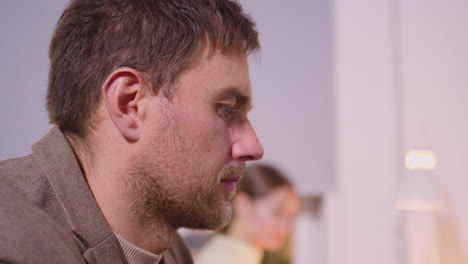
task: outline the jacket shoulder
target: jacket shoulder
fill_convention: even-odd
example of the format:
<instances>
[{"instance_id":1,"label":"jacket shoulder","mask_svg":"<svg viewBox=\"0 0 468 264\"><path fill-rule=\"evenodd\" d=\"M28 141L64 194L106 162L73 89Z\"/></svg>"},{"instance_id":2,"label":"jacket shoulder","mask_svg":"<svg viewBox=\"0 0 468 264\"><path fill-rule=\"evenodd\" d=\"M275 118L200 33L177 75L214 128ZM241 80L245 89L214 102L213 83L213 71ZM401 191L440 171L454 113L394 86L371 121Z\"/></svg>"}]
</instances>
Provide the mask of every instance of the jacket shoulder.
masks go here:
<instances>
[{"instance_id":1,"label":"jacket shoulder","mask_svg":"<svg viewBox=\"0 0 468 264\"><path fill-rule=\"evenodd\" d=\"M0 179L5 180L16 186L20 189L26 189L40 180L43 173L40 168L34 161L33 155L32 154L22 157L5 160L0 161Z\"/></svg>"},{"instance_id":2,"label":"jacket shoulder","mask_svg":"<svg viewBox=\"0 0 468 264\"><path fill-rule=\"evenodd\" d=\"M0 262L13 263L84 263L79 249L75 243L72 236L64 229L55 223L53 219L43 211L31 204L20 194L18 189L5 181L0 180L0 212Z\"/></svg>"},{"instance_id":3,"label":"jacket shoulder","mask_svg":"<svg viewBox=\"0 0 468 264\"><path fill-rule=\"evenodd\" d=\"M61 223L66 223L63 210L53 188L50 183L45 173L37 163L33 153L24 157L23 157L0 161L0 180L5 182L14 188L32 204L48 213Z\"/></svg>"}]
</instances>

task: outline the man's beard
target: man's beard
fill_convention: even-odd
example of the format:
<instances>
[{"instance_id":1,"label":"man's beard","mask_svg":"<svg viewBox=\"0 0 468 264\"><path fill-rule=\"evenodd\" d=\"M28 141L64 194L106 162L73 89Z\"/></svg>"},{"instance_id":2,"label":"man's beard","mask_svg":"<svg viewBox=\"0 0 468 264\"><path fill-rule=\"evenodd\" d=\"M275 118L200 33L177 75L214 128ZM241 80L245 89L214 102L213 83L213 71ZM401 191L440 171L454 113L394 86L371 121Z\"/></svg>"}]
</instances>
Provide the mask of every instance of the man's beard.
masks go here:
<instances>
[{"instance_id":1,"label":"man's beard","mask_svg":"<svg viewBox=\"0 0 468 264\"><path fill-rule=\"evenodd\" d=\"M176 175L168 169L172 165L159 166L155 164L140 164L136 166L128 185L130 192L130 199L133 218L145 226L164 224L176 229L182 227L198 229L209 229L214 230L219 229L227 225L233 214L231 200L234 195L234 191L228 197L218 192L222 179L233 175L242 176L244 172L245 166L242 162L231 161L224 166L217 175L213 175L210 182L206 182L208 170L204 170L198 165L190 169L181 170L186 173L191 173L190 178L186 175ZM189 164L179 163L179 166L185 167ZM183 182L188 178L193 180ZM191 161L192 165L197 163Z\"/></svg>"}]
</instances>

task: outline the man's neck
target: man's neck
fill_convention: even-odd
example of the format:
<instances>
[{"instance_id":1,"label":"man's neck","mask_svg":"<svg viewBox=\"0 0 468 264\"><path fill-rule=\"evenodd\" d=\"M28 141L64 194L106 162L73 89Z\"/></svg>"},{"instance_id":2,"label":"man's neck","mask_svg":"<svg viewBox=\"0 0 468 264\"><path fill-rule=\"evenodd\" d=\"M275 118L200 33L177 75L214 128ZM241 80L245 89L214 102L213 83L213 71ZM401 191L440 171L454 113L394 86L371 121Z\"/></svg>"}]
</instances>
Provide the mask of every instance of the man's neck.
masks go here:
<instances>
[{"instance_id":1,"label":"man's neck","mask_svg":"<svg viewBox=\"0 0 468 264\"><path fill-rule=\"evenodd\" d=\"M138 247L154 254L160 254L167 250L170 246L174 235L177 229L167 224L161 219L155 219L150 223L142 223L133 213L131 207L132 202L128 200L127 179L128 175L125 174L126 169L121 165L127 163L110 158L119 156L102 154L100 149L112 150L108 146L100 148L96 143L91 150L88 144L83 143L80 139L66 134L65 135L76 155L84 177L101 211L112 230L129 242Z\"/></svg>"},{"instance_id":2,"label":"man's neck","mask_svg":"<svg viewBox=\"0 0 468 264\"><path fill-rule=\"evenodd\" d=\"M176 229L170 229L165 228L160 225L155 225L151 228L147 227L139 228L134 228L134 225L123 225L117 226L117 225L113 227L111 226L115 233L119 234L123 238L134 245L146 251L156 254L160 254L166 251L170 247L173 238L176 232Z\"/></svg>"}]
</instances>

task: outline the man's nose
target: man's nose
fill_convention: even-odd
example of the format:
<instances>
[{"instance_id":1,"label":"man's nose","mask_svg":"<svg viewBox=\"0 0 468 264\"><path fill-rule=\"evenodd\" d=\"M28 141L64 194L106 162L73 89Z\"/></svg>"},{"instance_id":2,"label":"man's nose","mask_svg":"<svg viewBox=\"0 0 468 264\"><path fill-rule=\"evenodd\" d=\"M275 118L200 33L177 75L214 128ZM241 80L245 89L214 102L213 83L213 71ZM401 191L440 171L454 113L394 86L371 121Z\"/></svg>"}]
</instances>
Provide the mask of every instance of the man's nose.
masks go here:
<instances>
[{"instance_id":1,"label":"man's nose","mask_svg":"<svg viewBox=\"0 0 468 264\"><path fill-rule=\"evenodd\" d=\"M233 139L234 139L232 147L232 157L234 160L247 161L258 160L263 157L264 151L262 146L257 136L253 127L249 121L247 121L240 127L234 132Z\"/></svg>"}]
</instances>

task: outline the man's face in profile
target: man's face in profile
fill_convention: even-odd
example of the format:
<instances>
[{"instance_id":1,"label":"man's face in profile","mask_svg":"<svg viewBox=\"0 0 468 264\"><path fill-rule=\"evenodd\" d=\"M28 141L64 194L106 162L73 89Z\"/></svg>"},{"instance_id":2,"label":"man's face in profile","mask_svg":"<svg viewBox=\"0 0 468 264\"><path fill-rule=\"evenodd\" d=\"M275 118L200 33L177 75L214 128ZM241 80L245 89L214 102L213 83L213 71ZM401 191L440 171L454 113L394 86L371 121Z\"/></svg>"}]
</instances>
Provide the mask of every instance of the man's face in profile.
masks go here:
<instances>
[{"instance_id":1,"label":"man's face in profile","mask_svg":"<svg viewBox=\"0 0 468 264\"><path fill-rule=\"evenodd\" d=\"M232 215L231 200L235 192L235 184L243 174L244 161L258 159L263 155L263 150L247 117L247 113L251 107L251 88L246 55L236 55L226 56L216 52L212 57L203 56L199 63L182 74L176 83L174 96L170 100L160 95L151 96L152 108L148 114L148 118L153 125L143 133L142 138L146 143L141 155L133 161L135 167L129 184L132 190L131 201L135 217L147 225L157 221L165 221L177 227L204 228L209 229L219 228L227 224Z\"/></svg>"}]
</instances>

